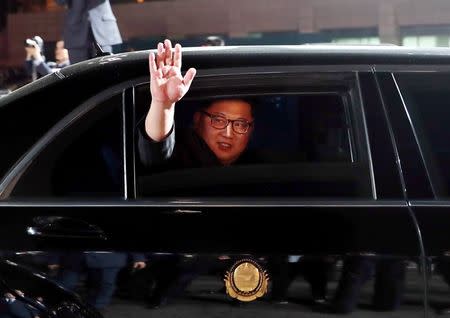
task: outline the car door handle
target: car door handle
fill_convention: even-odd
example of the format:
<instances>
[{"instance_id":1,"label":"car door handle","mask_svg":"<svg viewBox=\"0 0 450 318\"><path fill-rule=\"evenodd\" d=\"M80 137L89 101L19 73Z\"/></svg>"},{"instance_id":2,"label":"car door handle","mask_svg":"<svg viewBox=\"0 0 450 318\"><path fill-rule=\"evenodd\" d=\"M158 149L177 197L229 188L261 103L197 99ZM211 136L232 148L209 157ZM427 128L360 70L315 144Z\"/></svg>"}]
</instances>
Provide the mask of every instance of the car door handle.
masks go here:
<instances>
[{"instance_id":1,"label":"car door handle","mask_svg":"<svg viewBox=\"0 0 450 318\"><path fill-rule=\"evenodd\" d=\"M203 213L203 212L199 210L181 209L176 209L174 210L170 210L162 212L165 214L176 215L198 215Z\"/></svg>"},{"instance_id":2,"label":"car door handle","mask_svg":"<svg viewBox=\"0 0 450 318\"><path fill-rule=\"evenodd\" d=\"M27 227L27 233L32 236L47 238L64 238L87 239L107 240L107 237L102 229L97 226L78 219L68 217L54 216L40 216L33 218L33 225Z\"/></svg>"}]
</instances>

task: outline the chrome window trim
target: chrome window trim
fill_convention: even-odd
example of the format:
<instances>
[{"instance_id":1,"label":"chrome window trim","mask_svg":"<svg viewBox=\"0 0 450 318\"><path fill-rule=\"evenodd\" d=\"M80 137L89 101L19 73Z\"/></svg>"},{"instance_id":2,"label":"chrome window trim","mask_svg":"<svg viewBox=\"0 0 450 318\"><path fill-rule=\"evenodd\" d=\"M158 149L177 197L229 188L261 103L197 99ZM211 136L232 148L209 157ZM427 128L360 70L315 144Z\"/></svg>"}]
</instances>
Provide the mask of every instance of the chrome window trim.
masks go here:
<instances>
[{"instance_id":1,"label":"chrome window trim","mask_svg":"<svg viewBox=\"0 0 450 318\"><path fill-rule=\"evenodd\" d=\"M123 82L110 87L88 99L65 116L42 136L9 170L0 181L0 200L8 200L11 193L18 181L37 156L58 136L80 118L93 109L101 102L118 94L127 88L135 86L149 83L149 77L142 76L135 79ZM196 76L201 77L233 75L253 75L276 74L285 74L309 72L327 73L365 71L371 71L371 65L299 65L301 66L245 67L241 67L222 69L219 68L215 69L199 70Z\"/></svg>"},{"instance_id":2,"label":"chrome window trim","mask_svg":"<svg viewBox=\"0 0 450 318\"><path fill-rule=\"evenodd\" d=\"M420 157L424 166L427 177L432 190L433 195L436 199L437 195L434 181L431 175L429 167L431 163L427 160L425 160L425 156L422 149L422 145L420 141L414 124L404 98L402 92L401 88L400 88L396 78L396 74L391 74L396 89L401 101L404 111L408 119L409 124L413 133L414 139L417 147L419 151Z\"/></svg>"},{"instance_id":3,"label":"chrome window trim","mask_svg":"<svg viewBox=\"0 0 450 318\"><path fill-rule=\"evenodd\" d=\"M411 206L416 207L450 207L450 199L444 199L442 200L411 200L410 202Z\"/></svg>"},{"instance_id":4,"label":"chrome window trim","mask_svg":"<svg viewBox=\"0 0 450 318\"><path fill-rule=\"evenodd\" d=\"M399 200L381 200L377 201L367 200L317 200L285 199L276 198L270 199L248 198L244 197L240 198L224 199L195 197L193 198L177 198L160 198L126 201L118 199L114 200L102 200L102 201L74 199L64 200L57 202L49 200L7 201L0 202L0 207L97 207L162 207L219 207L236 208L241 207L245 208L258 207L315 207L333 208L340 207L344 208L387 207L403 207L407 209L408 205L405 201Z\"/></svg>"},{"instance_id":5,"label":"chrome window trim","mask_svg":"<svg viewBox=\"0 0 450 318\"><path fill-rule=\"evenodd\" d=\"M393 65L381 64L374 64L374 68L376 72L388 72L392 73L401 72L431 72L429 73L450 71L450 65L442 64L443 65L435 64L424 65L398 64Z\"/></svg>"},{"instance_id":6,"label":"chrome window trim","mask_svg":"<svg viewBox=\"0 0 450 318\"><path fill-rule=\"evenodd\" d=\"M376 184L374 168L373 167L373 162L368 129L367 124L366 113L364 101L362 94L362 90L360 80L359 71L356 74L356 83L357 87L356 88L358 92L358 96L361 107L361 115L363 120L363 124L364 134L365 134L364 139L366 144L368 155L369 171L372 184L373 199L376 200L378 199ZM373 71L371 69L369 73L373 75Z\"/></svg>"}]
</instances>

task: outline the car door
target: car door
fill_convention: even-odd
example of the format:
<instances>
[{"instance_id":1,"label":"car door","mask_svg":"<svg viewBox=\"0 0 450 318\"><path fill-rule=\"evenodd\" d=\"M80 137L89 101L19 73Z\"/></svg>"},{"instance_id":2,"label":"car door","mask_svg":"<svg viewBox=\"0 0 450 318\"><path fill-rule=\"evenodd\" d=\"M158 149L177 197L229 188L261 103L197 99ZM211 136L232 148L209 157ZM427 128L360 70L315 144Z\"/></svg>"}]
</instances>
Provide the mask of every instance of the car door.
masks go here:
<instances>
[{"instance_id":1,"label":"car door","mask_svg":"<svg viewBox=\"0 0 450 318\"><path fill-rule=\"evenodd\" d=\"M38 82L38 89L32 85L24 89L15 101L2 107L2 143L8 151L2 159L1 209L4 213L1 228L0 291L1 315L13 314L63 317L70 313L83 316L98 316L97 312L78 296L72 293L60 280L60 274L54 266L60 265L60 260L64 259L75 268L81 267L83 251L72 244L82 240L83 249L92 249L101 238L101 231L77 217L71 218L69 207L74 205L74 196L83 196L85 202L94 197L121 200L124 196L123 168L122 101L122 89L107 91L89 101L90 91L82 92L62 104L61 96L71 94L71 86L64 82L56 82L50 78L45 86L45 80ZM75 121L94 105L95 109L86 121ZM73 103L80 103L75 111L71 108ZM11 195L13 188L19 191Z\"/></svg>"},{"instance_id":2,"label":"car door","mask_svg":"<svg viewBox=\"0 0 450 318\"><path fill-rule=\"evenodd\" d=\"M450 75L442 65L437 72L435 67L424 67L414 72L404 72L400 70L391 74L380 74L380 79L385 87L383 91L385 96L389 99L392 115L392 120L395 121L396 133L407 185L410 204L417 219L423 239L427 261L428 287L428 301L429 315L434 316L447 313L449 307L448 274L448 254L450 243L447 233L447 229L449 225L448 193L449 178L447 166L449 158L449 149L447 141L449 131L446 125L450 116L446 102L450 92L445 84Z\"/></svg>"},{"instance_id":3,"label":"car door","mask_svg":"<svg viewBox=\"0 0 450 318\"><path fill-rule=\"evenodd\" d=\"M160 209L155 232L149 231L149 242L161 242L166 250L177 250L195 253L226 254L237 260L243 252L266 257L265 264L272 275L272 299L286 297L291 301L310 305L323 298L329 298L331 306L325 306L329 313L350 312L364 308L370 310L397 310L405 315L423 315L424 281L418 270L420 262L420 242L414 221L406 205L392 140L374 78L368 69L360 72L335 70L331 67L327 71L289 70L277 75L260 70L250 74L242 74L237 70L216 77L205 72L204 79L200 77L186 100L177 106L176 127L189 128L198 109L218 98L252 98L257 100L253 147L258 150L259 160L250 164L227 168L204 168L147 171L141 167L137 155L136 172L137 204ZM149 103L148 84L136 87L136 114L137 130L142 129L138 122L145 116ZM417 289L405 290L406 280L415 284ZM412 300L415 306L408 308L402 301ZM295 279L286 277L286 272L299 274ZM305 280L310 283L311 292L303 285ZM286 291L290 278L295 283Z\"/></svg>"},{"instance_id":4,"label":"car door","mask_svg":"<svg viewBox=\"0 0 450 318\"><path fill-rule=\"evenodd\" d=\"M181 311L185 316L258 315L313 315L316 310L332 315L353 312L363 315L383 315L379 311L393 311L404 316L423 315L423 280L418 269L421 263L420 241L415 223L406 203L396 150L375 80L368 66L326 67L319 68L232 69L218 73L201 69L189 95L177 105L176 127L189 130L198 107L218 98L249 98L255 102L255 130L248 148L253 154L245 163L229 167L203 167L148 170L141 165L136 138L150 101L147 82L106 91L86 101L52 128L16 166L2 188L2 210L5 214L3 243L10 237L20 238L23 245L12 248L15 260L45 267L54 260L30 258L30 251L51 252L70 261L59 263L61 271L80 261L72 253L87 252L98 256L90 268L105 268L104 252L130 255L145 254L149 267L140 271L126 271L129 263L113 260L114 266L126 268L113 284L119 289L109 306L116 315L179 315ZM229 277L239 277L240 263L258 270L262 282L253 296L262 300L256 302ZM156 287L170 292L162 295L171 300L164 311L151 311L142 304L142 299L150 303ZM233 306L233 299L248 306Z\"/></svg>"}]
</instances>

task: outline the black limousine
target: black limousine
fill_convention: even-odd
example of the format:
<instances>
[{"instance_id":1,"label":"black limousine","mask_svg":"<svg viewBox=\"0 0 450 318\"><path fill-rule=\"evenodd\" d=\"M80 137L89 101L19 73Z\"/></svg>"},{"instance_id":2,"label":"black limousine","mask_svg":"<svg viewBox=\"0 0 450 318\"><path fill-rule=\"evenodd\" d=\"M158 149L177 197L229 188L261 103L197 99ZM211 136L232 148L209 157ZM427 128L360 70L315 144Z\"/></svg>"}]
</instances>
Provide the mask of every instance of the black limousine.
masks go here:
<instances>
[{"instance_id":1,"label":"black limousine","mask_svg":"<svg viewBox=\"0 0 450 318\"><path fill-rule=\"evenodd\" d=\"M189 91L177 104L174 119L178 139L196 129L200 116L209 128L239 135L251 132L246 144L247 159L231 165L159 165L149 168L138 147L151 100L148 50L104 56L63 68L0 98L0 317L278 317L312 317L348 314L359 317L432 317L450 312L450 105L450 50L373 46L300 45L286 46L183 48L183 74L193 66L197 71ZM221 100L252 100L251 120L205 111L204 106ZM223 141L215 145L225 152L233 145Z\"/></svg>"}]
</instances>

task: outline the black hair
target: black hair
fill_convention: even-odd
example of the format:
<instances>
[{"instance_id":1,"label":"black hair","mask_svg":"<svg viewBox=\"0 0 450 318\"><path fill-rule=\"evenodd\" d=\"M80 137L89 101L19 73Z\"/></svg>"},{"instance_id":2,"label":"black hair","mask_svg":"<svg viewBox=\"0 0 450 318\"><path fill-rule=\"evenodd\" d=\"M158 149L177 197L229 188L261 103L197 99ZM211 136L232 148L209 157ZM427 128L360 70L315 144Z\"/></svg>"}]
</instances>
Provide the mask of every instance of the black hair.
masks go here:
<instances>
[{"instance_id":1,"label":"black hair","mask_svg":"<svg viewBox=\"0 0 450 318\"><path fill-rule=\"evenodd\" d=\"M255 113L257 102L255 98L251 97L241 97L239 96L235 97L232 96L228 97L221 97L210 99L206 99L200 102L199 109L200 110L204 110L208 108L214 103L220 102L222 101L237 100L242 101L250 105L252 117L255 118Z\"/></svg>"},{"instance_id":2,"label":"black hair","mask_svg":"<svg viewBox=\"0 0 450 318\"><path fill-rule=\"evenodd\" d=\"M203 45L206 46L224 46L225 44L225 42L223 38L219 36L210 36L208 37L207 37Z\"/></svg>"}]
</instances>

